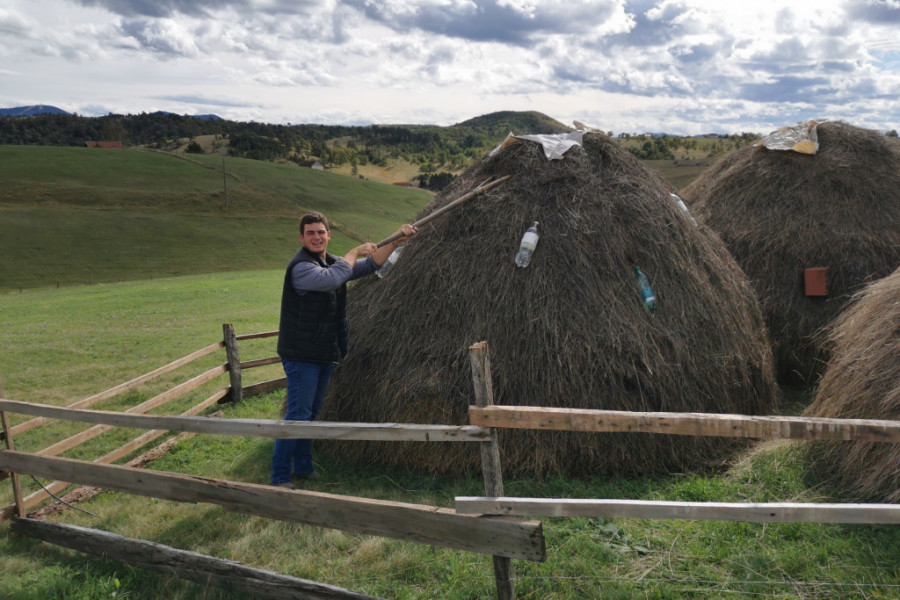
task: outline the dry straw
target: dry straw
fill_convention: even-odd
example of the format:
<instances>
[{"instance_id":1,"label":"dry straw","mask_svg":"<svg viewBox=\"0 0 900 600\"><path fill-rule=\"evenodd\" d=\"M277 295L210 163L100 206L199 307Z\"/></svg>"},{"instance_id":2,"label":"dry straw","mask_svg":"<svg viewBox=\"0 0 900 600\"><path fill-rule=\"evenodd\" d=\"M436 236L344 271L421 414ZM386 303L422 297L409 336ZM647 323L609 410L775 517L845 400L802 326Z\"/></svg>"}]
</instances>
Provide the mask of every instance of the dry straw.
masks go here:
<instances>
[{"instance_id":1,"label":"dry straw","mask_svg":"<svg viewBox=\"0 0 900 600\"><path fill-rule=\"evenodd\" d=\"M900 420L900 268L891 275L869 286L853 305L835 321L829 340L833 348L833 356L825 371L813 402L806 412L807 416L837 418ZM843 496L853 500L900 503L900 444L856 441L852 442L819 442L810 445L810 456L814 471L835 483Z\"/></svg>"},{"instance_id":2,"label":"dry straw","mask_svg":"<svg viewBox=\"0 0 900 600\"><path fill-rule=\"evenodd\" d=\"M772 412L777 398L770 353L759 309L748 281L719 240L707 230L693 227L668 196L666 183L604 134L585 134L583 147L571 148L562 160L547 161L539 144L520 140L466 171L419 215L419 219L492 178L513 174L513 179L431 222L411 241L388 277L362 280L350 290L351 352L333 378L327 418L345 421L468 424L467 409L474 400L467 348L475 342L488 341L496 404L651 411L694 411L759 414ZM534 476L668 472L719 466L736 442L717 439L637 434L578 434L505 430L500 439L504 473ZM479 452L473 444L330 443L330 451L360 460L446 473L480 470ZM523 233L533 221L539 221L541 238L529 267L517 268L513 260ZM653 314L643 306L635 280L635 264L648 274L660 302Z\"/></svg>"},{"instance_id":3,"label":"dry straw","mask_svg":"<svg viewBox=\"0 0 900 600\"><path fill-rule=\"evenodd\" d=\"M788 381L814 381L828 360L820 333L846 306L850 296L870 282L885 276L900 264L900 155L882 134L838 122L826 122L818 125L819 151L814 155L768 150L760 146L741 149L715 165L683 191L697 218L718 233L749 277L758 294L774 345L774 356L778 375ZM805 296L804 270L817 267L828 268L828 298Z\"/></svg>"}]
</instances>

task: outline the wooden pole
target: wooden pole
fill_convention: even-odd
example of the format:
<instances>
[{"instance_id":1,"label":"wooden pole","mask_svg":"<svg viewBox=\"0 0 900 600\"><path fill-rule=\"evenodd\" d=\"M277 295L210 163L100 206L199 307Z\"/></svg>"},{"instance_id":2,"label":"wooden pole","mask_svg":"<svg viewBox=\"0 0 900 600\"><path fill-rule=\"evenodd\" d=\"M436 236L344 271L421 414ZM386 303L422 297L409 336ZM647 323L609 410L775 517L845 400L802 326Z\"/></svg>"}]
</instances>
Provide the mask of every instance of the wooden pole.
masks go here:
<instances>
[{"instance_id":1,"label":"wooden pole","mask_svg":"<svg viewBox=\"0 0 900 600\"><path fill-rule=\"evenodd\" d=\"M0 451L0 468L145 496L181 502L218 504L227 511L397 539L485 554L505 556L534 561L546 561L546 548L540 521L493 517L458 515L454 510L432 506L362 498L302 490L289 490L278 487L93 463L64 458L45 457L14 451Z\"/></svg>"},{"instance_id":2,"label":"wooden pole","mask_svg":"<svg viewBox=\"0 0 900 600\"><path fill-rule=\"evenodd\" d=\"M482 407L493 405L493 395L489 356L486 342L481 342L470 346L469 353L476 404ZM488 441L480 443L485 489L487 496L504 496L498 440L496 431L491 429ZM515 596L511 558L494 555L493 559L498 600L514 600Z\"/></svg>"},{"instance_id":3,"label":"wooden pole","mask_svg":"<svg viewBox=\"0 0 900 600\"><path fill-rule=\"evenodd\" d=\"M19 517L24 517L25 513L18 473L10 470L10 475L15 503L16 513ZM15 447L7 414L5 411L0 411L0 419L5 436L6 448L9 450L15 450ZM2 386L2 380L0 380L0 397L3 393Z\"/></svg>"},{"instance_id":4,"label":"wooden pole","mask_svg":"<svg viewBox=\"0 0 900 600\"><path fill-rule=\"evenodd\" d=\"M221 559L144 540L132 539L104 531L31 519L17 520L11 529L14 533L31 537L66 548L96 555L141 568L170 574L205 585L212 583L240 592L247 597L276 600L378 600L374 597L338 587L246 566L236 561Z\"/></svg>"},{"instance_id":5,"label":"wooden pole","mask_svg":"<svg viewBox=\"0 0 900 600\"><path fill-rule=\"evenodd\" d=\"M505 182L513 176L511 175L506 175L495 180L480 185L473 190L412 224L415 227L420 227L441 215L449 211L475 196L479 194L487 191ZM402 237L401 233L396 233L376 244L379 248Z\"/></svg>"},{"instance_id":6,"label":"wooden pole","mask_svg":"<svg viewBox=\"0 0 900 600\"><path fill-rule=\"evenodd\" d=\"M241 366L238 347L233 325L230 322L223 324L223 341L226 350L228 367L231 385L230 402L240 402L242 399L242 383Z\"/></svg>"}]
</instances>

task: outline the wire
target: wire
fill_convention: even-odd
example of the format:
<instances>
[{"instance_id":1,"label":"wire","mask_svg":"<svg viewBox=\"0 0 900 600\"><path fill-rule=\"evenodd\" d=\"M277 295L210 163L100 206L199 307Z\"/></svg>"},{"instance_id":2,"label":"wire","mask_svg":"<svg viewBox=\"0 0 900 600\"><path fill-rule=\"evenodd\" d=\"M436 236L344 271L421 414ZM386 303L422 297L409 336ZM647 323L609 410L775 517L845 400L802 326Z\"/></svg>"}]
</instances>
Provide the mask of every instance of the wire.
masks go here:
<instances>
[{"instance_id":1,"label":"wire","mask_svg":"<svg viewBox=\"0 0 900 600\"><path fill-rule=\"evenodd\" d=\"M100 517L97 515L68 502L57 496L52 492L45 487L37 478L30 474L31 479L39 486L49 495L57 501L73 509L87 514L99 519Z\"/></svg>"}]
</instances>

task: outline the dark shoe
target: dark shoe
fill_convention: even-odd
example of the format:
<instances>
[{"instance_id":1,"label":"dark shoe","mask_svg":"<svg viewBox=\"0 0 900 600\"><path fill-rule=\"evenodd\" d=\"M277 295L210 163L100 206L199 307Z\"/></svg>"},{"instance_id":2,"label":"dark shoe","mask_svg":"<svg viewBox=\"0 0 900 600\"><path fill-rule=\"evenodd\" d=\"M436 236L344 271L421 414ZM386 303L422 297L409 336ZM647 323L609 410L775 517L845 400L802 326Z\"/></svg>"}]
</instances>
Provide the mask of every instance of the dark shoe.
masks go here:
<instances>
[{"instance_id":1,"label":"dark shoe","mask_svg":"<svg viewBox=\"0 0 900 600\"><path fill-rule=\"evenodd\" d=\"M286 489L293 490L297 489L296 485L291 481L287 481L289 482L284 482L276 484L272 484L275 486L273 487L278 487Z\"/></svg>"},{"instance_id":2,"label":"dark shoe","mask_svg":"<svg viewBox=\"0 0 900 600\"><path fill-rule=\"evenodd\" d=\"M309 481L315 481L320 479L321 475L316 471L314 471L307 474L297 475L292 475L292 480L296 482Z\"/></svg>"}]
</instances>

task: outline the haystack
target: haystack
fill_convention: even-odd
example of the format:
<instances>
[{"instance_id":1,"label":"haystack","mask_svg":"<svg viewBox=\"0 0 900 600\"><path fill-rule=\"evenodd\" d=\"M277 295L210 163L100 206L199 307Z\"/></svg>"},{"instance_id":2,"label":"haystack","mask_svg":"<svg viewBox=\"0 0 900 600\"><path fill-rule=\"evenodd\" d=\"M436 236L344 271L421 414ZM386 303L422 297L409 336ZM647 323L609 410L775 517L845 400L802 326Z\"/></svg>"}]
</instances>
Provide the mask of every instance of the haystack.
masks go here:
<instances>
[{"instance_id":1,"label":"haystack","mask_svg":"<svg viewBox=\"0 0 900 600\"><path fill-rule=\"evenodd\" d=\"M718 233L756 288L774 345L774 356L779 376L787 381L814 381L823 370L827 357L820 332L846 307L850 296L870 282L886 276L900 263L900 153L881 134L839 122L824 122L817 126L819 149L813 156L755 146L737 151L703 174L682 192L696 217ZM805 271L811 268L826 268L826 296L806 296Z\"/></svg>"},{"instance_id":2,"label":"haystack","mask_svg":"<svg viewBox=\"0 0 900 600\"><path fill-rule=\"evenodd\" d=\"M363 279L351 289L348 308L352 331L349 356L333 377L325 418L343 421L468 425L468 406L475 402L467 348L478 341L488 342L496 404L646 411L695 411L754 414L770 413L777 399L770 353L760 312L748 281L716 236L692 224L669 198L666 183L602 133L590 133L559 160L547 160L539 143L519 140L464 172L419 215L420 219L490 179L512 174L511 180L431 221L408 245L388 277ZM579 434L504 430L499 434L505 473L535 476L682 471L717 466L735 444L721 439L635 434ZM476 443L330 443L338 456L441 473L479 471L480 461ZM524 230L538 220L541 238L530 265L522 269L513 264ZM660 303L653 313L644 307L635 279L635 265L648 275Z\"/></svg>"},{"instance_id":3,"label":"haystack","mask_svg":"<svg viewBox=\"0 0 900 600\"><path fill-rule=\"evenodd\" d=\"M829 339L834 353L819 385L814 401L806 411L806 416L835 418L900 420L900 268L891 275L869 286L852 306L836 320ZM844 496L851 500L862 501L900 503L900 444L856 441L852 442L819 442L809 445L812 469L822 477L832 480Z\"/></svg>"}]
</instances>

